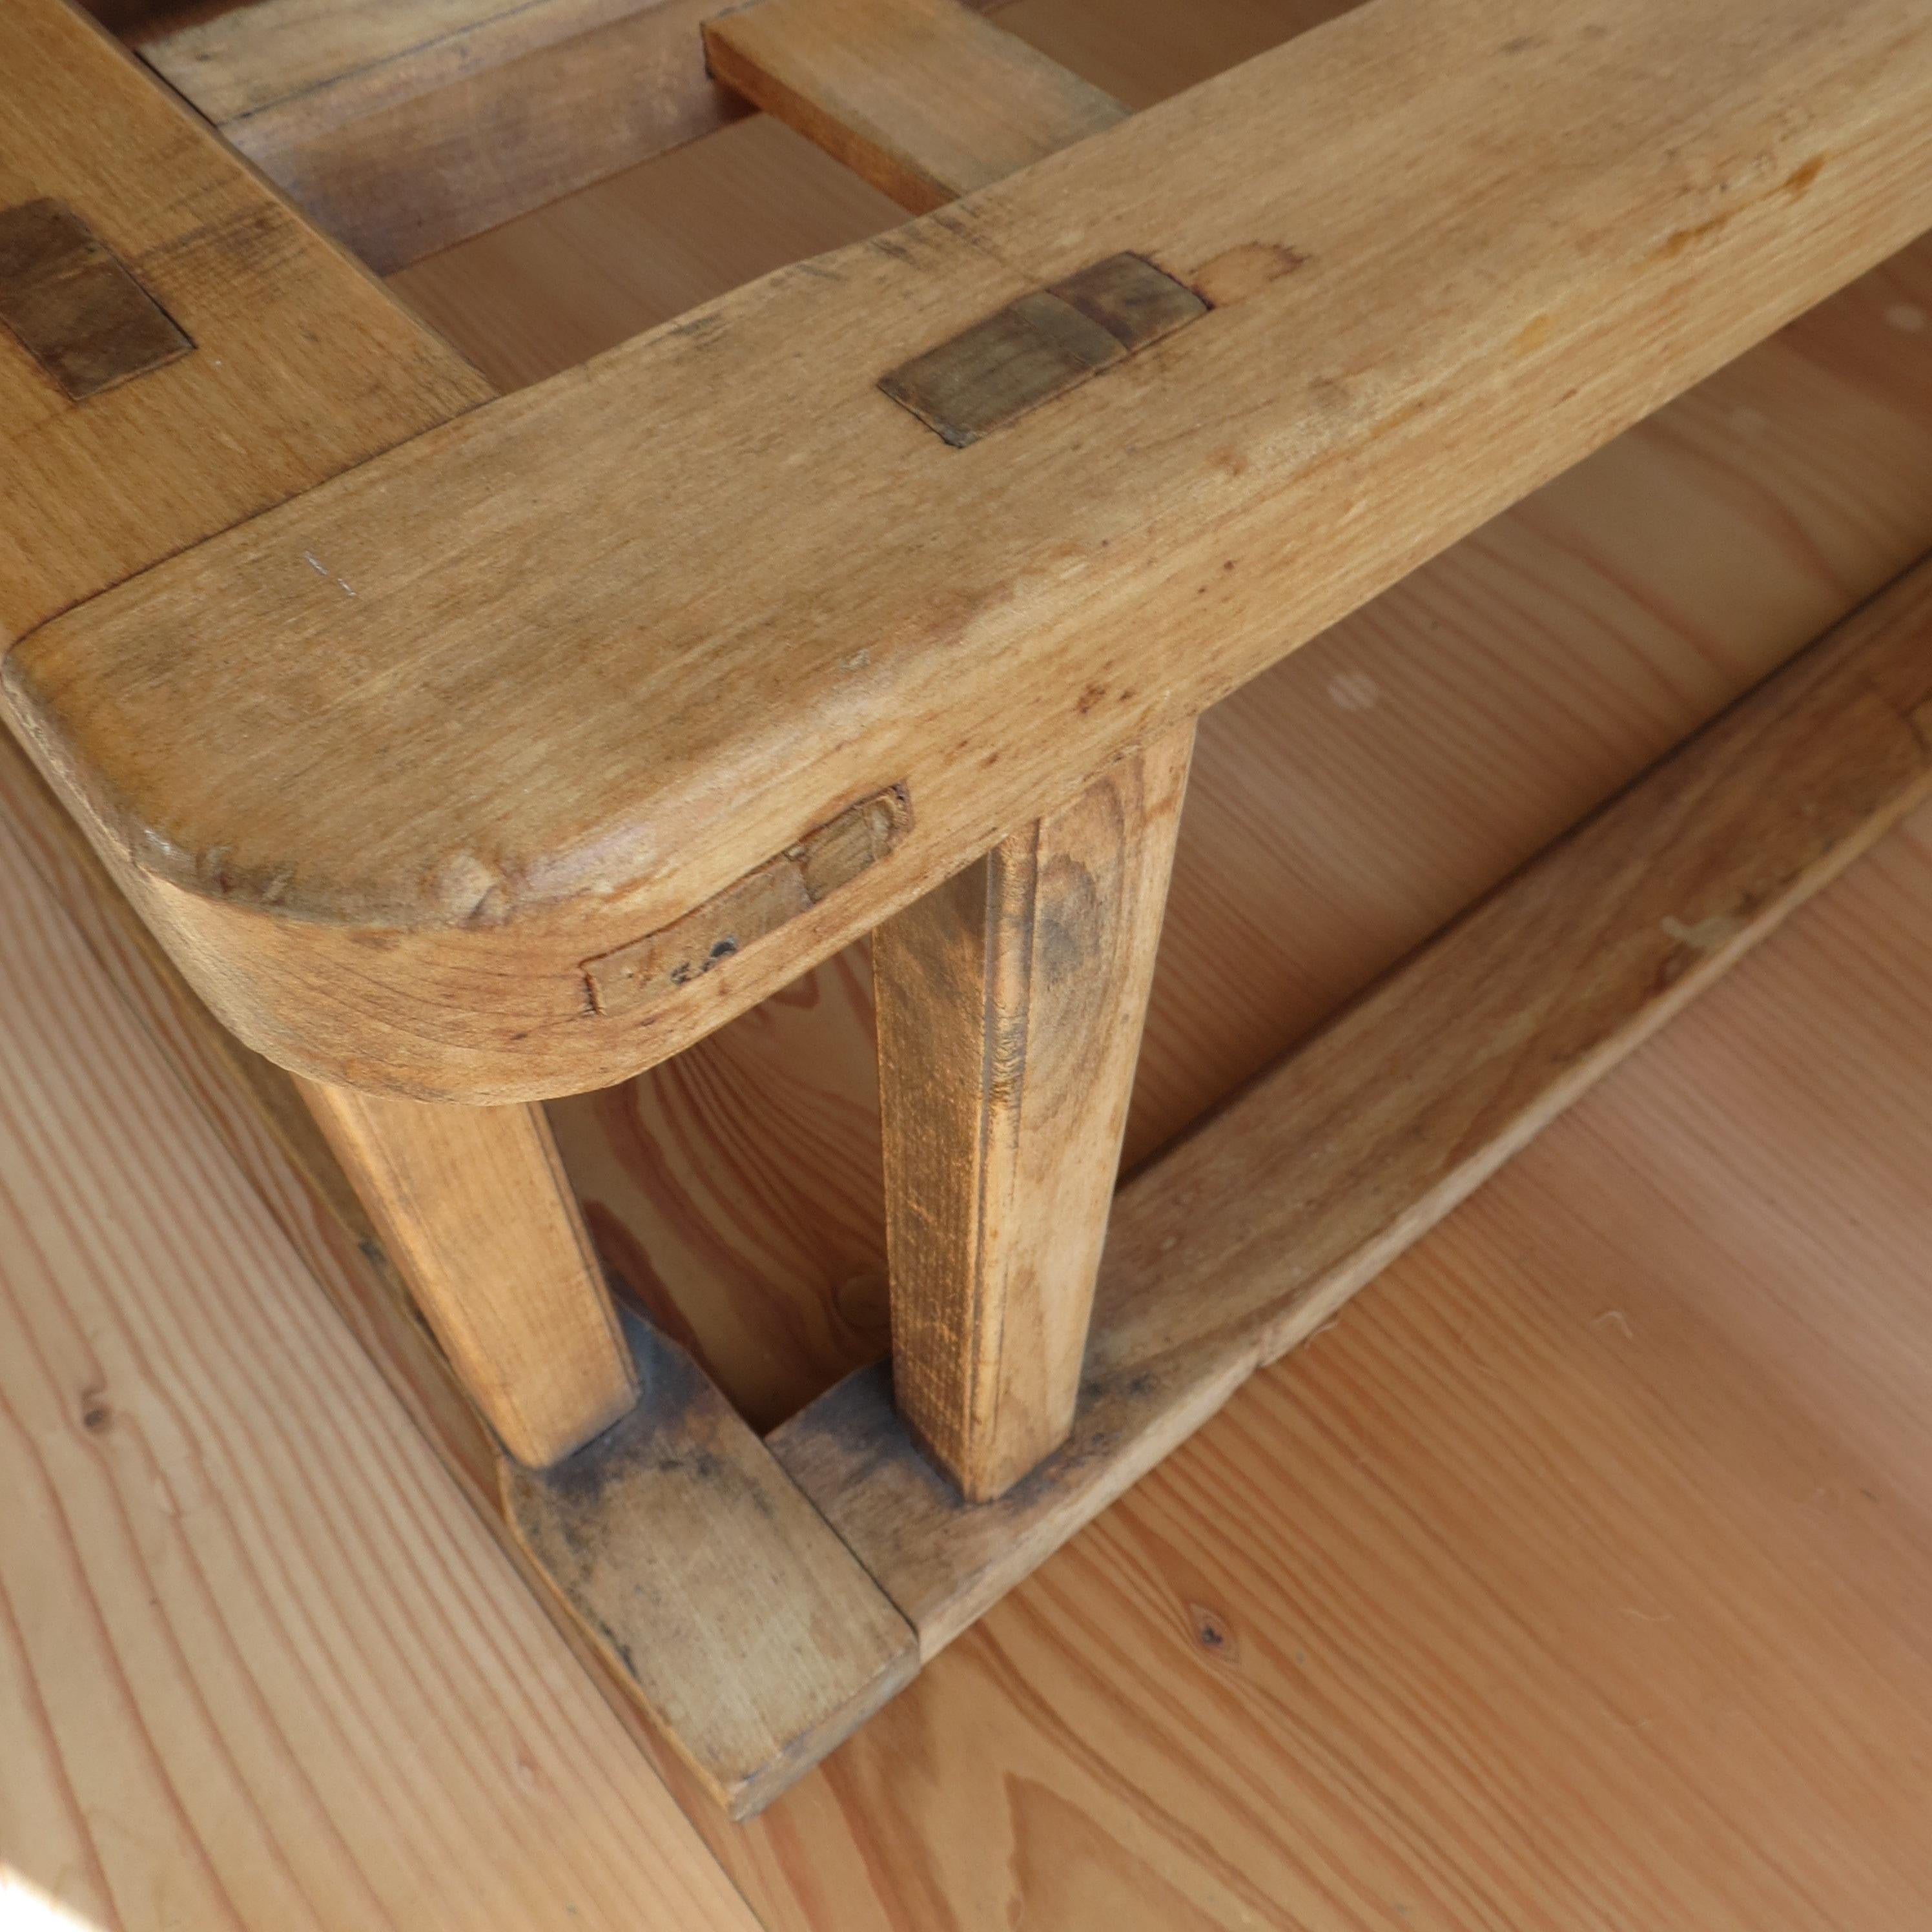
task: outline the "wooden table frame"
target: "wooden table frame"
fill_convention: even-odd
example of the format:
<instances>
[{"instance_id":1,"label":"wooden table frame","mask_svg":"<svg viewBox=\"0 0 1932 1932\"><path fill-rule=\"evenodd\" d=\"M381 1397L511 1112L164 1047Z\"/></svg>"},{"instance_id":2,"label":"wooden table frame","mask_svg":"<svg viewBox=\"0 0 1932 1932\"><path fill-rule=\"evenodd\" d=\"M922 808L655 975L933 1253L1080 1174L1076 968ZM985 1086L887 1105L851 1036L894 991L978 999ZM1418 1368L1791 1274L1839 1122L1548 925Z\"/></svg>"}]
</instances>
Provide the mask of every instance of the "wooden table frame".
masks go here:
<instances>
[{"instance_id":1,"label":"wooden table frame","mask_svg":"<svg viewBox=\"0 0 1932 1932\"><path fill-rule=\"evenodd\" d=\"M0 397L32 430L0 518L21 561L0 588L8 718L73 818L14 760L0 774L68 902L126 926L105 944L182 1017L186 1059L255 1096L331 1215L324 1280L577 1634L736 1816L768 1802L1036 1564L1932 788L1932 566L1912 572L1527 868L1114 1196L1114 1179L1194 731L1202 710L1444 544L1932 225L1932 20L1900 0L1715 0L1706 9L1380 0L1142 117L949 0L766 0L701 23L711 70L921 215L888 237L754 285L524 395L491 400L478 380L61 0L24 0L0 26L0 96L25 132L0 164ZM868 931L878 986L894 1361L848 1379L762 1442L673 1342L613 1306L536 1102L620 1079L673 1053ZM304 123L362 154L398 107L394 50L317 43L314 0L264 0L150 50L151 63L226 125ZM550 60L596 34L700 31L673 7L547 4L405 62ZM407 184L353 170L372 230Z\"/></svg>"}]
</instances>

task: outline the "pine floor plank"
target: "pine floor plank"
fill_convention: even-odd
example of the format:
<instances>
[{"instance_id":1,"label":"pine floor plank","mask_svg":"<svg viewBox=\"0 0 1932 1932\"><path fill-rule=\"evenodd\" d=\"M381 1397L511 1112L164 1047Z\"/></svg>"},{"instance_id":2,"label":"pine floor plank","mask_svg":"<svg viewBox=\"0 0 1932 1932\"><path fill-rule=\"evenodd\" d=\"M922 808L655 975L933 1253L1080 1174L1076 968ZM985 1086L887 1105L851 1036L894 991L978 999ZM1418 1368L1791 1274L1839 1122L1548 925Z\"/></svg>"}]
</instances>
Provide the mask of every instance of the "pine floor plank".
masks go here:
<instances>
[{"instance_id":1,"label":"pine floor plank","mask_svg":"<svg viewBox=\"0 0 1932 1932\"><path fill-rule=\"evenodd\" d=\"M284 1238L0 824L0 1867L106 1932L168 1928L752 1928L751 1915L310 1280Z\"/></svg>"}]
</instances>

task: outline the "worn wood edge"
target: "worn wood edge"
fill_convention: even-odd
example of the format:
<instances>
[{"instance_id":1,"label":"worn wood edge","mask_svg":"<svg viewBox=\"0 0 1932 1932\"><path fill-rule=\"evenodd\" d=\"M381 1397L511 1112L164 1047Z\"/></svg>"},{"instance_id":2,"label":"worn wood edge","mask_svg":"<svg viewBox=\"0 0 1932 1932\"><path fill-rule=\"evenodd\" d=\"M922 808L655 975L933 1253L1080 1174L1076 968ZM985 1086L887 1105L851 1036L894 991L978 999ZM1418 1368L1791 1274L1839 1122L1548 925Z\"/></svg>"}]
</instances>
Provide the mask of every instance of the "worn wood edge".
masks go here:
<instances>
[{"instance_id":1,"label":"worn wood edge","mask_svg":"<svg viewBox=\"0 0 1932 1932\"><path fill-rule=\"evenodd\" d=\"M913 1630L787 1477L758 1438L680 1346L639 1318L625 1319L643 1392L630 1414L568 1460L537 1471L505 1460L501 1467L505 1514L545 1582L635 1692L710 1793L736 1820L755 1815L917 1674L920 1652ZM830 1677L809 1686L801 1709L787 1708L791 1683ZM836 1648L854 1650L848 1667L826 1670Z\"/></svg>"},{"instance_id":2,"label":"worn wood edge","mask_svg":"<svg viewBox=\"0 0 1932 1932\"><path fill-rule=\"evenodd\" d=\"M1134 710L1097 706L1092 720L1071 717L1056 744L1070 768L1054 770L1037 747L1008 758L964 803L940 770L931 777L924 831L908 842L902 862L854 887L847 917L801 919L782 947L752 948L670 1004L612 1030L587 1024L575 963L608 939L586 928L608 920L613 940L620 903L636 910L632 931L679 916L742 866L723 855L742 819L713 817L665 866L596 903L514 904L505 926L450 926L413 902L404 910L373 894L352 904L321 895L268 912L205 891L182 855L220 849L199 833L156 844L169 875L153 875L140 898L146 915L158 921L203 991L257 1049L312 1076L415 1098L458 1098L489 1103L543 1097L609 1083L656 1064L760 999L901 906L1019 820L1048 809L1094 776L1130 739L1214 702L1259 665L1225 663L1213 652L1191 651L1172 661L1177 682L1152 700L1129 683ZM1717 218L1678 229L1645 260L1657 297L1645 313L1670 314L1683 329L1694 292L1768 274L1768 232L1805 196L1813 228L1783 236L1777 297L1721 331L1696 331L1696 355L1677 343L1667 380L1650 356L1642 364L1652 388L1590 416L1588 435L1560 454L1568 461L1741 349L1769 327L1904 239L1908 196L1874 205L1861 186L1879 138L1868 129L1868 140L1820 172L1813 159ZM44 626L8 658L4 680L23 726L46 736L47 762L68 790L92 784L105 795L115 789L92 758L63 765L55 720L37 718L32 662L68 652L97 626L110 628L146 597L165 598L176 582L228 550L206 546L200 555L88 606L90 615ZM1502 505L1501 488L1493 498L1465 490L1432 508L1428 532L1396 557L1376 548L1370 532L1388 519L1364 520L1362 553L1343 543L1292 628L1293 638L1312 634ZM1581 351L1586 338L1569 330L1546 337L1531 328L1515 338L1516 410L1531 419L1588 416L1605 386L1550 346ZM1376 432L1378 464L1421 442L1454 445L1484 405L1485 382L1456 382ZM341 1048L338 991L346 976L364 986L353 1058ZM108 795L97 802L101 826L152 826L145 809ZM1084 146L1097 150L1173 110L1172 103ZM1238 595L1252 599L1280 548L1244 553L1262 564ZM330 488L309 494L308 512L361 497ZM446 431L418 440L413 460L454 446ZM608 374L647 352L634 342L598 365ZM762 840L782 790L776 784L760 793ZM1425 496L1436 466L1416 464L1411 496ZM430 851L416 877L442 879L449 869ZM643 341L682 343L689 330L681 323ZM1846 256L1843 232L1851 216L1861 254ZM1303 38L1312 44L1358 16L1352 15ZM1174 358L1209 331L1204 326L1179 338ZM393 458L370 470L385 480L402 474ZM1814 252L1828 228L1829 274ZM437 1031L424 1023L430 1012L457 1017ZM1549 452L1540 472L1509 484L1542 480L1557 459ZM280 862L256 870L272 880L285 876ZM1286 633L1276 626L1266 633L1276 652ZM876 721L858 718L852 730L861 739ZM1560 363L1575 377L1559 395ZM1709 199L1699 196L1678 211L1686 218ZM1020 192L1024 176L991 195ZM365 934L385 934L380 956ZM564 869L550 866L544 876L561 882ZM292 526L274 520L278 537ZM514 1031L514 1052L500 1036Z\"/></svg>"},{"instance_id":3,"label":"worn wood edge","mask_svg":"<svg viewBox=\"0 0 1932 1932\"><path fill-rule=\"evenodd\" d=\"M579 1616L512 1522L503 1490L514 1470L451 1369L289 1077L242 1045L206 1010L124 898L70 818L20 750L0 732L0 818L112 982L211 1120L230 1154L353 1334L643 1749L682 1786L688 1769L708 1799L742 1819L766 1804L916 1673L917 1657L910 1630L889 1666L782 1754L775 1754L727 1785L651 1716L633 1676Z\"/></svg>"},{"instance_id":4,"label":"worn wood edge","mask_svg":"<svg viewBox=\"0 0 1932 1932\"><path fill-rule=\"evenodd\" d=\"M884 1365L856 1372L770 1435L771 1450L913 1623L928 1660L1218 1409L1249 1376L1319 1329L1355 1293L1932 790L1932 560L1921 564L1695 736L1420 950L1313 1041L1270 1071L1123 1188L1110 1232L1074 1432L1064 1447L998 1502L969 1506L919 1454L895 1414ZM1613 984L1594 989L1562 957L1522 958L1521 944L1569 924L1592 954L1605 934L1618 951ZM1525 980L1541 980L1546 1016L1524 1041L1505 1040L1466 987L1498 985L1497 1011L1520 999ZM1710 887L1695 919L1680 916L1650 880L1654 861L1672 852ZM1283 1144L1308 1150L1324 1172L1305 1186L1282 1166ZM1377 1102L1414 1064L1425 1070L1424 1090ZM1606 877L1623 888L1606 918L1589 896ZM1447 1118L1456 1128L1438 1159L1418 1154ZM1379 1106L1379 1117L1351 1136L1351 1118ZM1718 788L1730 788L1730 808L1706 813Z\"/></svg>"},{"instance_id":5,"label":"worn wood edge","mask_svg":"<svg viewBox=\"0 0 1932 1932\"><path fill-rule=\"evenodd\" d=\"M765 113L805 134L838 161L914 214L928 212L953 199L957 190L912 160L893 157L869 130L849 130L827 122L809 100L747 51L734 26L755 7L745 7L705 19L702 28L706 70L718 87L754 110Z\"/></svg>"},{"instance_id":6,"label":"worn wood edge","mask_svg":"<svg viewBox=\"0 0 1932 1932\"><path fill-rule=\"evenodd\" d=\"M380 272L388 273L742 118L752 106L708 71L702 36L704 21L718 10L716 0L553 0L547 5L506 8L483 20L436 34L407 51L298 86L238 112L223 112L214 88L222 80L194 58L208 37L206 23L139 40L137 55L191 105L212 106L212 124L307 213ZM595 97L548 130L540 164L505 176L488 168L449 166L450 149L484 151L492 116L586 83ZM988 11L1009 0L968 0ZM529 16L554 15L548 32ZM214 23L236 32L234 14Z\"/></svg>"}]
</instances>

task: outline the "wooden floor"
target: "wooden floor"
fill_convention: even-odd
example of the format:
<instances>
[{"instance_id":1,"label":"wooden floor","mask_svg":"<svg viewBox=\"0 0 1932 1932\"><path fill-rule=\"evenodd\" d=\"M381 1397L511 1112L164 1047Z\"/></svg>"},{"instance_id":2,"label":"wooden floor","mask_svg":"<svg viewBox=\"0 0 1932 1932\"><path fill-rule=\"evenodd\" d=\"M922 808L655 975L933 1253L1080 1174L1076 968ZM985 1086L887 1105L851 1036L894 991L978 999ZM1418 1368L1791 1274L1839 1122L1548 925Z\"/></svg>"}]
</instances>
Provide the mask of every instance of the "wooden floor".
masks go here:
<instances>
[{"instance_id":1,"label":"wooden floor","mask_svg":"<svg viewBox=\"0 0 1932 1932\"><path fill-rule=\"evenodd\" d=\"M0 826L0 1922L126 1928L784 1928L784 1932L1192 1932L1195 1928L1920 1932L1932 1916L1932 815L1912 822L1048 1565L773 1810L741 1831L660 1783L324 1304L322 1294ZM1129 1152L1142 1158L1580 813L1932 542L1932 248L1922 243L1292 658L1206 720ZM554 1110L608 1259L766 1423L884 1344L868 981L855 952L645 1080ZM404 272L395 283L506 386L536 379L776 263L892 224L896 211L781 129L754 118ZM1339 10L1240 0L1018 0L1000 20L1136 105Z\"/></svg>"},{"instance_id":2,"label":"wooden floor","mask_svg":"<svg viewBox=\"0 0 1932 1932\"><path fill-rule=\"evenodd\" d=\"M1189 1932L1202 1927L1918 1930L1932 1878L1932 815L1903 830L1556 1127L1303 1350L1255 1380L1206 1430L970 1631L856 1739L751 1828L695 1816L764 1925L824 1932ZM0 841L0 1919L117 1928L680 1928L754 1922L400 1412L4 833Z\"/></svg>"}]
</instances>

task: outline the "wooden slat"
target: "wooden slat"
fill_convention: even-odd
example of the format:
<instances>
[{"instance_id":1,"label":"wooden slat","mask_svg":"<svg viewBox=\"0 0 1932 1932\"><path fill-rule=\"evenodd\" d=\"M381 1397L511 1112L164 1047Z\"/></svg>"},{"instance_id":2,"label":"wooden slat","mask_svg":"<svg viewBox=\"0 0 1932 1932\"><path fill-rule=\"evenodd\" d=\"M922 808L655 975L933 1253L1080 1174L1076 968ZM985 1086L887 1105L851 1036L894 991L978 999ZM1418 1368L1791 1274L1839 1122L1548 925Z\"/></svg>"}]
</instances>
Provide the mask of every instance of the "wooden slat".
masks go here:
<instances>
[{"instance_id":1,"label":"wooden slat","mask_svg":"<svg viewBox=\"0 0 1932 1932\"><path fill-rule=\"evenodd\" d=\"M1069 806L1008 838L980 862L881 927L874 937L896 1396L910 1430L970 1499L998 1496L1064 1439L1071 1424L1192 748L1191 725L1116 767Z\"/></svg>"},{"instance_id":2,"label":"wooden slat","mask_svg":"<svg viewBox=\"0 0 1932 1932\"><path fill-rule=\"evenodd\" d=\"M540 1108L431 1107L303 1082L302 1092L468 1392L518 1461L539 1468L558 1461L607 1428L636 1402L637 1382L602 1277Z\"/></svg>"},{"instance_id":3,"label":"wooden slat","mask_svg":"<svg viewBox=\"0 0 1932 1932\"><path fill-rule=\"evenodd\" d=\"M386 0L345 7L340 0L256 0L213 19L144 42L140 54L310 214L380 270L393 269L653 154L723 126L743 110L707 77L700 36L707 0Z\"/></svg>"},{"instance_id":4,"label":"wooden slat","mask_svg":"<svg viewBox=\"0 0 1932 1932\"><path fill-rule=\"evenodd\" d=\"M896 1418L883 1371L860 1371L772 1435L771 1448L914 1624L928 1658L1215 1411L1249 1375L1322 1325L1346 1299L1484 1180L1588 1086L1932 791L1932 562L1925 563L1723 717L1414 957L1334 1026L1124 1190L1114 1212L1075 1431L1066 1446L1006 1498L972 1508L932 1471Z\"/></svg>"},{"instance_id":5,"label":"wooden slat","mask_svg":"<svg viewBox=\"0 0 1932 1932\"><path fill-rule=\"evenodd\" d=\"M680 1348L640 1322L626 1322L649 1396L631 1414L570 1460L549 1470L506 1467L504 1501L511 1522L548 1583L638 1694L716 1801L737 1820L759 1811L916 1675L920 1654L910 1629L777 1465L754 1433Z\"/></svg>"},{"instance_id":6,"label":"wooden slat","mask_svg":"<svg viewBox=\"0 0 1932 1932\"><path fill-rule=\"evenodd\" d=\"M1121 104L955 0L760 0L705 22L705 46L713 76L756 106L788 122L908 209L920 213L997 181L1124 118Z\"/></svg>"},{"instance_id":7,"label":"wooden slat","mask_svg":"<svg viewBox=\"0 0 1932 1932\"><path fill-rule=\"evenodd\" d=\"M478 375L340 253L313 233L93 24L57 0L14 0L0 12L0 210L52 200L80 222L194 346L193 351L104 392L72 400L10 333L0 328L0 438L4 438L7 487L0 495L0 642L170 555L484 400L490 392Z\"/></svg>"},{"instance_id":8,"label":"wooden slat","mask_svg":"<svg viewBox=\"0 0 1932 1932\"><path fill-rule=\"evenodd\" d=\"M8 696L80 794L149 869L145 907L244 1038L316 1077L386 1079L396 1092L504 1100L600 1084L683 1046L1076 791L1128 745L1202 707L1436 550L1909 238L1932 217L1932 19L1896 0L1588 9L1382 0L872 246L757 284L573 376L477 412L44 628L7 660ZM1020 296L1122 250L1142 253L1201 290L1216 312L970 448L950 451L876 390L883 373ZM580 962L670 924L856 799L904 784L914 825L894 856L650 1012L600 1020L586 1010Z\"/></svg>"}]
</instances>

